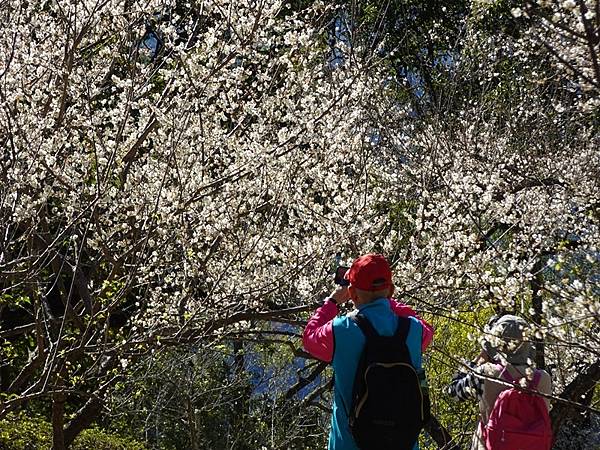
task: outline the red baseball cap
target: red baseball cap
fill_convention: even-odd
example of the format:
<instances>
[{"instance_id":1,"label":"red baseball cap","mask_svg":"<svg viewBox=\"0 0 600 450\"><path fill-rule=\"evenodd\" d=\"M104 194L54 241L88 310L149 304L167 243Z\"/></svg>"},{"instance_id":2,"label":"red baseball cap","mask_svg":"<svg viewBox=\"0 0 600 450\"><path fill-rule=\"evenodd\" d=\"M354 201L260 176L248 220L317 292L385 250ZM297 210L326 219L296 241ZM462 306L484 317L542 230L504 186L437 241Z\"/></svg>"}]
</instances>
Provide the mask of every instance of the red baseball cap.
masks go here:
<instances>
[{"instance_id":1,"label":"red baseball cap","mask_svg":"<svg viewBox=\"0 0 600 450\"><path fill-rule=\"evenodd\" d=\"M350 268L343 277L348 280L352 286L365 291L378 291L392 286L392 273L387 259L382 254L366 254L355 259Z\"/></svg>"}]
</instances>

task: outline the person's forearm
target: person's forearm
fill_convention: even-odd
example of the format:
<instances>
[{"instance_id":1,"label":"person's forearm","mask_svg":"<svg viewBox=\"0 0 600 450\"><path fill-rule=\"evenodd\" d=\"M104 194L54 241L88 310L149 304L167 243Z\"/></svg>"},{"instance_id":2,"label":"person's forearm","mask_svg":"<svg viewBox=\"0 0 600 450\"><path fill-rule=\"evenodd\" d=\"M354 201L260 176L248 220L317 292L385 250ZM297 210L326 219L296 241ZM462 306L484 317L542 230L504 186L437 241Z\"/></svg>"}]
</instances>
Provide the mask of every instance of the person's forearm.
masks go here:
<instances>
[{"instance_id":1,"label":"person's forearm","mask_svg":"<svg viewBox=\"0 0 600 450\"><path fill-rule=\"evenodd\" d=\"M338 312L338 308L334 302L326 301L322 306L318 308L308 322L303 333L303 345L306 351L318 359L328 362L332 361L334 348L333 321Z\"/></svg>"},{"instance_id":2,"label":"person's forearm","mask_svg":"<svg viewBox=\"0 0 600 450\"><path fill-rule=\"evenodd\" d=\"M450 384L447 388L447 393L456 400L462 401L481 397L483 388L483 380L477 376L472 372L467 373L463 372L458 372L453 378Z\"/></svg>"}]
</instances>

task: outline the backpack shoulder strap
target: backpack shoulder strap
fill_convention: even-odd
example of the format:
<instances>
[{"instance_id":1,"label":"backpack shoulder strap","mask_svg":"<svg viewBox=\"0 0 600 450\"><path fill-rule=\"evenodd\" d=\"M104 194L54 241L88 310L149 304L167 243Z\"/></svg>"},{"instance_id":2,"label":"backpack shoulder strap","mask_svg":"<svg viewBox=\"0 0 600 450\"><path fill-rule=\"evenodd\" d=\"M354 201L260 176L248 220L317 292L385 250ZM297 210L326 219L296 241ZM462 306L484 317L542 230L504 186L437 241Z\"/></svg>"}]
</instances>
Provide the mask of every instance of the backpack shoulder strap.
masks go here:
<instances>
[{"instance_id":1,"label":"backpack shoulder strap","mask_svg":"<svg viewBox=\"0 0 600 450\"><path fill-rule=\"evenodd\" d=\"M534 376L532 380L529 384L529 388L532 390L536 390L538 386L541 379L541 376L542 374L540 370L535 370L534 372Z\"/></svg>"},{"instance_id":2,"label":"backpack shoulder strap","mask_svg":"<svg viewBox=\"0 0 600 450\"><path fill-rule=\"evenodd\" d=\"M349 318L356 323L367 339L374 337L378 337L379 335L371 323L366 317L365 315L359 312ZM403 317L398 317L398 324L395 332L394 337L398 337L402 339L402 341L406 341L410 329L411 323L411 319Z\"/></svg>"},{"instance_id":3,"label":"backpack shoulder strap","mask_svg":"<svg viewBox=\"0 0 600 450\"><path fill-rule=\"evenodd\" d=\"M516 380L515 379L509 372L507 367L504 367L500 365L497 365L497 367L500 371L500 375L499 376L503 378L507 381L513 384L514 384Z\"/></svg>"},{"instance_id":4,"label":"backpack shoulder strap","mask_svg":"<svg viewBox=\"0 0 600 450\"><path fill-rule=\"evenodd\" d=\"M397 337L401 338L403 342L406 342L410 328L411 324L411 320L409 318L405 317L398 317L398 323L397 328L395 333L395 337Z\"/></svg>"},{"instance_id":5,"label":"backpack shoulder strap","mask_svg":"<svg viewBox=\"0 0 600 450\"><path fill-rule=\"evenodd\" d=\"M359 313L350 318L357 324L357 325L365 336L367 340L378 337L379 335L371 323L366 317L365 315L359 312Z\"/></svg>"}]
</instances>

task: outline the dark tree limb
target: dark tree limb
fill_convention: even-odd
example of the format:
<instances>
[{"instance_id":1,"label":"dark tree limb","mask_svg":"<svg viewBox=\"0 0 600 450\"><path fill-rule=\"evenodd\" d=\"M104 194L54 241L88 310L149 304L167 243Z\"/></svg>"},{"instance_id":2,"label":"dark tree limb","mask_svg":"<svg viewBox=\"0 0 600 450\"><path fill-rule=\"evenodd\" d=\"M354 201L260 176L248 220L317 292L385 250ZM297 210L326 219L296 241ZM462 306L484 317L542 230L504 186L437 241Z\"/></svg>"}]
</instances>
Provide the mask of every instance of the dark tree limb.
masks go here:
<instances>
[{"instance_id":1,"label":"dark tree limb","mask_svg":"<svg viewBox=\"0 0 600 450\"><path fill-rule=\"evenodd\" d=\"M580 372L570 384L565 387L559 398L566 400L565 402L556 402L551 412L551 417L554 433L557 434L561 427L568 419L572 418L577 414L585 410L584 406L579 404L580 399L594 389L600 380L600 359Z\"/></svg>"},{"instance_id":2,"label":"dark tree limb","mask_svg":"<svg viewBox=\"0 0 600 450\"><path fill-rule=\"evenodd\" d=\"M94 392L84 405L77 412L75 416L67 425L64 429L64 443L67 448L71 445L77 436L84 430L90 427L93 422L99 417L104 404L102 398L103 394L109 386L111 382L107 382ZM100 373L106 373L111 369L115 367L117 360L116 356L112 355L100 364Z\"/></svg>"},{"instance_id":3,"label":"dark tree limb","mask_svg":"<svg viewBox=\"0 0 600 450\"><path fill-rule=\"evenodd\" d=\"M47 353L41 353L37 352L33 359L26 364L9 386L6 393L16 393L23 387L25 383L29 382L31 379L40 368L47 357Z\"/></svg>"},{"instance_id":4,"label":"dark tree limb","mask_svg":"<svg viewBox=\"0 0 600 450\"><path fill-rule=\"evenodd\" d=\"M532 299L532 305L534 312L532 318L532 322L538 327L542 327L543 307L543 300L540 291L543 285L543 269L545 266L545 261L540 256L534 265L533 270L534 275L530 283ZM546 369L545 352L545 345L543 339L535 338L534 343L536 352L535 357L536 366L541 369Z\"/></svg>"},{"instance_id":5,"label":"dark tree limb","mask_svg":"<svg viewBox=\"0 0 600 450\"><path fill-rule=\"evenodd\" d=\"M295 395L302 389L308 385L316 379L326 368L328 364L324 362L319 362L314 370L306 377L300 377L298 382L291 387L286 393L284 397L286 399L290 399Z\"/></svg>"},{"instance_id":6,"label":"dark tree limb","mask_svg":"<svg viewBox=\"0 0 600 450\"><path fill-rule=\"evenodd\" d=\"M93 396L85 403L83 407L78 410L74 419L69 422L64 430L64 442L67 447L71 445L77 436L84 430L90 427L94 420L99 417L103 404L100 398L96 396Z\"/></svg>"},{"instance_id":7,"label":"dark tree limb","mask_svg":"<svg viewBox=\"0 0 600 450\"><path fill-rule=\"evenodd\" d=\"M454 442L450 434L447 430L439 421L435 416L431 416L430 420L425 427L425 431L427 432L436 443L441 450L461 450L457 443Z\"/></svg>"},{"instance_id":8,"label":"dark tree limb","mask_svg":"<svg viewBox=\"0 0 600 450\"><path fill-rule=\"evenodd\" d=\"M317 407L318 403L313 403L313 401L321 396L325 392L333 389L333 377L328 382L319 387L309 394L302 400L301 405L311 404ZM332 411L327 411L330 413Z\"/></svg>"}]
</instances>

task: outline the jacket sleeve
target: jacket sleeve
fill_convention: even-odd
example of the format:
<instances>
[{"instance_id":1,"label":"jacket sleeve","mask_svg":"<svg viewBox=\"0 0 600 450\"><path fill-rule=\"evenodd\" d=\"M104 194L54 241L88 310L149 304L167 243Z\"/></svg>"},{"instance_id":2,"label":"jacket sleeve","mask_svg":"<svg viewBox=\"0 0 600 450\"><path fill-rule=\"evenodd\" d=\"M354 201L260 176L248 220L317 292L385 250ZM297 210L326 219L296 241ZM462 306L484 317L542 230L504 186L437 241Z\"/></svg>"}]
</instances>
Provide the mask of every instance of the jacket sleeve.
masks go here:
<instances>
[{"instance_id":1,"label":"jacket sleeve","mask_svg":"<svg viewBox=\"0 0 600 450\"><path fill-rule=\"evenodd\" d=\"M422 337L422 351L424 351L431 342L434 334L434 329L431 325L421 318L418 315L413 309L406 305L400 302L395 299L390 299L390 305L392 309L397 316L403 317L407 317L411 316L417 318L421 322L423 330Z\"/></svg>"},{"instance_id":2,"label":"jacket sleeve","mask_svg":"<svg viewBox=\"0 0 600 450\"><path fill-rule=\"evenodd\" d=\"M472 364L468 364L472 370L468 372L460 371L455 374L449 386L447 386L446 391L454 400L462 401L470 399L480 399L483 394L483 390L484 380L477 376L477 368Z\"/></svg>"},{"instance_id":3,"label":"jacket sleeve","mask_svg":"<svg viewBox=\"0 0 600 450\"><path fill-rule=\"evenodd\" d=\"M303 332L303 345L306 351L318 359L328 362L331 362L333 358L334 346L333 321L338 312L338 308L333 302L327 301L320 307L316 311L309 320Z\"/></svg>"}]
</instances>

